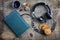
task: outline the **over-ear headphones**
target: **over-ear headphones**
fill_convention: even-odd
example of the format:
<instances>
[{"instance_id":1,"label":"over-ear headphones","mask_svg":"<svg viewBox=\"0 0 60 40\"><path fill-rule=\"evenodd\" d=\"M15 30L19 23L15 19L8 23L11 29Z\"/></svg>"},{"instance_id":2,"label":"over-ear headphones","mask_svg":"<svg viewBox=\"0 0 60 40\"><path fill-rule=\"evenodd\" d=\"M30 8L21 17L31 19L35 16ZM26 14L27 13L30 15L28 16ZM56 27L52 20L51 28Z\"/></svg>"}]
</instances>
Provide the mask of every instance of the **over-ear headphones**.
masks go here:
<instances>
[{"instance_id":1,"label":"over-ear headphones","mask_svg":"<svg viewBox=\"0 0 60 40\"><path fill-rule=\"evenodd\" d=\"M51 11L48 5L46 5L45 3L41 2L34 5L31 10L31 16L32 16L32 18L36 18L38 20L42 22L46 22L46 19L51 19L52 17L51 17ZM44 13L45 17L42 16L37 18L34 14L34 11L37 6L43 6L46 9L46 13ZM46 17L46 18L45 18Z\"/></svg>"}]
</instances>

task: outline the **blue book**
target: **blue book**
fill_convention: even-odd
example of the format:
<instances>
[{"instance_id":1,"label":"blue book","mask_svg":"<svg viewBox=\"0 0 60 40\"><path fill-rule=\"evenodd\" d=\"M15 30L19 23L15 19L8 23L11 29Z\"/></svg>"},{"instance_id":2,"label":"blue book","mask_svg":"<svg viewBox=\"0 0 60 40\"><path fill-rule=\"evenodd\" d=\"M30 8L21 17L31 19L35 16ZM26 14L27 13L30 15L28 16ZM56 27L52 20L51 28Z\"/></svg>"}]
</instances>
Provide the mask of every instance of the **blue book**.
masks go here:
<instances>
[{"instance_id":1,"label":"blue book","mask_svg":"<svg viewBox=\"0 0 60 40\"><path fill-rule=\"evenodd\" d=\"M8 16L4 18L4 21L8 26L15 34L17 36L19 36L25 32L29 27L29 26L23 18L24 17L20 16L20 14L15 10L11 12Z\"/></svg>"}]
</instances>

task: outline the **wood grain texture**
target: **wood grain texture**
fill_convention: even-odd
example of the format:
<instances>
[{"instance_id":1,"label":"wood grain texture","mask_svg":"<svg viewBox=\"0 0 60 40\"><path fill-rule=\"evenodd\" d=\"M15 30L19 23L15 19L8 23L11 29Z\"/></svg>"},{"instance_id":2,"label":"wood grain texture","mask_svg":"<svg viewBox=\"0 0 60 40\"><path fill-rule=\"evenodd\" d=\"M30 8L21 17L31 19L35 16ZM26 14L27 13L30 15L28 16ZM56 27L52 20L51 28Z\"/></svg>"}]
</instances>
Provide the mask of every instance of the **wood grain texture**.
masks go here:
<instances>
[{"instance_id":1,"label":"wood grain texture","mask_svg":"<svg viewBox=\"0 0 60 40\"><path fill-rule=\"evenodd\" d=\"M21 1L21 3L28 2L31 4L31 6L36 3L35 3L43 1L42 2L44 2L49 5L52 11L52 15L53 15L54 20L56 20L57 23L54 31L52 32L52 35L49 36L44 36L36 32L32 29L32 27L31 27L31 20L28 20L29 18L28 17L25 17L25 20L28 22L29 25L30 25L30 28L19 37L17 38L17 37L15 37L15 35L13 34L13 32L11 32L11 30L7 27L7 25L3 24L0 23L0 27L3 25L4 26L4 30L2 34L5 35L4 37L6 36L5 40L60 40L60 15L58 16L58 14L60 14L59 12L60 12L60 10L57 8L57 10L56 9L54 9L54 5L52 5L52 3L50 2L50 0L20 0ZM10 8L9 5L12 1L15 1L15 0L4 0L4 9L3 9L4 11L2 11L2 12L5 12L2 14L1 15L4 15L5 18L7 15L9 15L10 12L12 11L13 8ZM29 15L30 11L27 11L27 12L26 11L20 12L20 13L28 13ZM30 33L32 33L33 34L33 37L30 36ZM2 19L3 16L2 17L0 16L0 20ZM0 32L2 28L0 28ZM6 31L8 34L5 33ZM10 39L11 36L13 37ZM6 35L8 35L7 37ZM0 12L1 13L1 11ZM52 6L51 5L52 5ZM18 9L19 10L19 9ZM27 20L28 20L28 21ZM9 35L8 35L9 34ZM10 35L10 36L9 35ZM9 37L8 36L9 36ZM3 38L3 37L2 38ZM2 40L2 39L1 40Z\"/></svg>"}]
</instances>

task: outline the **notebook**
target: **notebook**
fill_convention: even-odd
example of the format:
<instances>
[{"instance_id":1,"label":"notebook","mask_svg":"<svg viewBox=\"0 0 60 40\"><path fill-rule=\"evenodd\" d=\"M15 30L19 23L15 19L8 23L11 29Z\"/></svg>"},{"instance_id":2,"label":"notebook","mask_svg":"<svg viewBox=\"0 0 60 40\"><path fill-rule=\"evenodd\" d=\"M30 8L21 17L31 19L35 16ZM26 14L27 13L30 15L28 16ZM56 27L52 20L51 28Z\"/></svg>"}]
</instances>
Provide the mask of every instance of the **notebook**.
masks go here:
<instances>
[{"instance_id":1,"label":"notebook","mask_svg":"<svg viewBox=\"0 0 60 40\"><path fill-rule=\"evenodd\" d=\"M25 20L24 20L22 16L20 16L20 14L15 10L13 11L12 11L9 15L4 18L4 21L7 26L14 32L16 36L19 36L25 32L29 27L29 26Z\"/></svg>"}]
</instances>

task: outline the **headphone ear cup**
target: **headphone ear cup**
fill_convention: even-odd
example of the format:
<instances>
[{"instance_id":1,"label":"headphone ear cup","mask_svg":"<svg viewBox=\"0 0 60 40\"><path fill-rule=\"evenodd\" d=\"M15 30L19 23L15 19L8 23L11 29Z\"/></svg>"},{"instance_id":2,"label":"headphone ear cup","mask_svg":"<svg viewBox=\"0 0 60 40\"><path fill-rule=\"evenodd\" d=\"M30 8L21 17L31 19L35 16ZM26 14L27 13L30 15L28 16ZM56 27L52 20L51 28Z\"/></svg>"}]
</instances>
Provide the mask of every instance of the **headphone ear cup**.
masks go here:
<instances>
[{"instance_id":1,"label":"headphone ear cup","mask_svg":"<svg viewBox=\"0 0 60 40\"><path fill-rule=\"evenodd\" d=\"M45 13L46 18L48 19L52 19L51 14L49 13Z\"/></svg>"},{"instance_id":2,"label":"headphone ear cup","mask_svg":"<svg viewBox=\"0 0 60 40\"><path fill-rule=\"evenodd\" d=\"M41 16L42 17L37 18L38 21L42 22L46 22L46 19L45 18Z\"/></svg>"}]
</instances>

